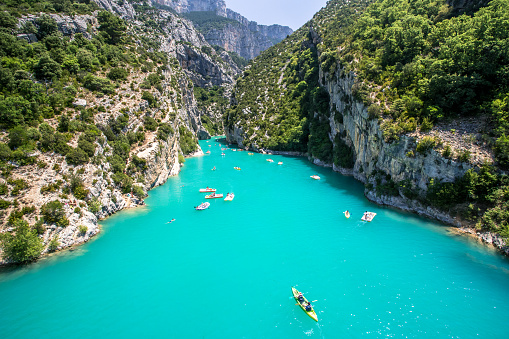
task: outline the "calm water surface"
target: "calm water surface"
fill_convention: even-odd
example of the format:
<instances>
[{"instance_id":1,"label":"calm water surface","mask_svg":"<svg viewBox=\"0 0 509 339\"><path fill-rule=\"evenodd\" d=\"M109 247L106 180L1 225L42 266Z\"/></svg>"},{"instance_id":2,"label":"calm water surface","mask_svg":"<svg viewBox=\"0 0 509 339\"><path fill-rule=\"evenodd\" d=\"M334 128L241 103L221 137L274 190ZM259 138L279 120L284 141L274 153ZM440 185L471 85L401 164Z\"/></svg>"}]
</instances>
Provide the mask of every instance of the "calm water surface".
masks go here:
<instances>
[{"instance_id":1,"label":"calm water surface","mask_svg":"<svg viewBox=\"0 0 509 339\"><path fill-rule=\"evenodd\" d=\"M509 338L509 261L486 247L448 232L447 228L427 220L372 204L363 197L363 186L353 179L313 165L303 158L264 155L228 150L221 156L220 144L213 140L200 143L210 155L187 160L180 176L169 179L167 184L150 192L146 207L121 212L105 221L102 233L86 245L23 268L0 271L0 338L304 338L379 337ZM217 188L219 193L235 192L233 202L214 199L209 210L196 212L193 207L206 200L198 190L207 186ZM291 297L292 284L314 302L319 319L317 324L299 308ZM359 220L366 209L378 213L372 223ZM353 217L347 220L341 212L349 209ZM322 180L310 179L316 173ZM275 163L264 161L270 157Z\"/></svg>"}]
</instances>

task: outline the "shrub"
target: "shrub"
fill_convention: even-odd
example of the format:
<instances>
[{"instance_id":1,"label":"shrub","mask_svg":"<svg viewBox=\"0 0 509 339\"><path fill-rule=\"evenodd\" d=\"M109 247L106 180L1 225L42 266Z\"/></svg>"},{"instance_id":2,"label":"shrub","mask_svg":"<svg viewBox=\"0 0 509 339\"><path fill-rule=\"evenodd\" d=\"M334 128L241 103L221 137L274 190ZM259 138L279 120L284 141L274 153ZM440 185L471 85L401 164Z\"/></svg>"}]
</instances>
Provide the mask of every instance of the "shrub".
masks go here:
<instances>
[{"instance_id":1,"label":"shrub","mask_svg":"<svg viewBox=\"0 0 509 339\"><path fill-rule=\"evenodd\" d=\"M417 143L416 150L416 151L422 154L424 154L433 149L437 144L437 142L435 138L430 136L425 136Z\"/></svg>"},{"instance_id":2,"label":"shrub","mask_svg":"<svg viewBox=\"0 0 509 339\"><path fill-rule=\"evenodd\" d=\"M443 150L442 155L444 158L448 158L449 159L452 155L452 149L450 145L446 145Z\"/></svg>"},{"instance_id":3,"label":"shrub","mask_svg":"<svg viewBox=\"0 0 509 339\"><path fill-rule=\"evenodd\" d=\"M114 87L108 79L101 78L93 75L89 74L84 77L83 82L84 87L92 91L97 91L101 92L105 94L110 94L114 93Z\"/></svg>"},{"instance_id":4,"label":"shrub","mask_svg":"<svg viewBox=\"0 0 509 339\"><path fill-rule=\"evenodd\" d=\"M432 123L428 118L424 118L421 124L420 129L421 132L427 132L429 131L433 128L433 124Z\"/></svg>"},{"instance_id":5,"label":"shrub","mask_svg":"<svg viewBox=\"0 0 509 339\"><path fill-rule=\"evenodd\" d=\"M172 127L168 124L162 124L158 129L158 138L161 140L167 140L170 135L174 133L174 131Z\"/></svg>"},{"instance_id":6,"label":"shrub","mask_svg":"<svg viewBox=\"0 0 509 339\"><path fill-rule=\"evenodd\" d=\"M11 206L11 202L6 200L0 199L0 209L4 210L5 209L9 208Z\"/></svg>"},{"instance_id":7,"label":"shrub","mask_svg":"<svg viewBox=\"0 0 509 339\"><path fill-rule=\"evenodd\" d=\"M128 75L128 71L123 68L118 67L116 68L112 68L108 74L108 78L114 81L122 80L126 80Z\"/></svg>"},{"instance_id":8,"label":"shrub","mask_svg":"<svg viewBox=\"0 0 509 339\"><path fill-rule=\"evenodd\" d=\"M61 202L56 200L44 204L41 208L41 213L43 216L46 223L54 223L58 225L63 227L67 226L69 222L66 217L66 215Z\"/></svg>"},{"instance_id":9,"label":"shrub","mask_svg":"<svg viewBox=\"0 0 509 339\"><path fill-rule=\"evenodd\" d=\"M87 233L88 229L88 227L83 225L80 225L79 228L79 234L81 235L85 235Z\"/></svg>"},{"instance_id":10,"label":"shrub","mask_svg":"<svg viewBox=\"0 0 509 339\"><path fill-rule=\"evenodd\" d=\"M495 155L500 167L507 169L509 169L509 137L504 134L503 135L499 137L496 141L494 149Z\"/></svg>"},{"instance_id":11,"label":"shrub","mask_svg":"<svg viewBox=\"0 0 509 339\"><path fill-rule=\"evenodd\" d=\"M74 165L76 166L88 163L89 159L88 155L85 151L80 148L73 148L67 153L66 158L66 160L68 164Z\"/></svg>"},{"instance_id":12,"label":"shrub","mask_svg":"<svg viewBox=\"0 0 509 339\"><path fill-rule=\"evenodd\" d=\"M471 152L468 150L462 150L458 152L458 161L463 162L469 162L469 161L471 157Z\"/></svg>"},{"instance_id":13,"label":"shrub","mask_svg":"<svg viewBox=\"0 0 509 339\"><path fill-rule=\"evenodd\" d=\"M92 213L96 214L97 213L102 210L102 205L98 198L97 197L93 197L88 203L88 210Z\"/></svg>"},{"instance_id":14,"label":"shrub","mask_svg":"<svg viewBox=\"0 0 509 339\"><path fill-rule=\"evenodd\" d=\"M123 173L116 173L111 176L115 184L119 186L122 190L123 193L129 193L131 190L133 182L132 178Z\"/></svg>"},{"instance_id":15,"label":"shrub","mask_svg":"<svg viewBox=\"0 0 509 339\"><path fill-rule=\"evenodd\" d=\"M54 236L49 243L48 247L48 251L51 252L53 252L57 250L60 245L60 242L58 240L58 236Z\"/></svg>"},{"instance_id":16,"label":"shrub","mask_svg":"<svg viewBox=\"0 0 509 339\"><path fill-rule=\"evenodd\" d=\"M156 120L154 118L147 116L145 116L144 119L144 125L145 129L152 131L156 131L158 125Z\"/></svg>"},{"instance_id":17,"label":"shrub","mask_svg":"<svg viewBox=\"0 0 509 339\"><path fill-rule=\"evenodd\" d=\"M155 107L157 103L157 99L151 93L147 91L143 91L142 96L141 98L148 101L150 107Z\"/></svg>"},{"instance_id":18,"label":"shrub","mask_svg":"<svg viewBox=\"0 0 509 339\"><path fill-rule=\"evenodd\" d=\"M142 187L138 185L134 185L132 188L132 193L137 197L140 199L144 198L145 197L145 193L142 188Z\"/></svg>"}]
</instances>

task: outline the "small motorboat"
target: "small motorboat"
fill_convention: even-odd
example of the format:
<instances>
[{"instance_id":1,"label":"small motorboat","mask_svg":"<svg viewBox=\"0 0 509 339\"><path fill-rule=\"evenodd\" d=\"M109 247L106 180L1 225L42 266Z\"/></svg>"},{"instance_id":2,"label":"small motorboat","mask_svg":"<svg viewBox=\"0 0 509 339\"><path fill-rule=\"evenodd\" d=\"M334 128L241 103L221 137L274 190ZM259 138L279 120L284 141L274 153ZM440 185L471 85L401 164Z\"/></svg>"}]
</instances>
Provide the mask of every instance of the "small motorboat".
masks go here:
<instances>
[{"instance_id":1,"label":"small motorboat","mask_svg":"<svg viewBox=\"0 0 509 339\"><path fill-rule=\"evenodd\" d=\"M283 162L278 162L278 165L283 165Z\"/></svg>"},{"instance_id":2,"label":"small motorboat","mask_svg":"<svg viewBox=\"0 0 509 339\"><path fill-rule=\"evenodd\" d=\"M310 177L316 180L320 180L320 177L317 175L314 175L310 176Z\"/></svg>"},{"instance_id":3,"label":"small motorboat","mask_svg":"<svg viewBox=\"0 0 509 339\"><path fill-rule=\"evenodd\" d=\"M210 204L211 203L206 202L201 204L198 206L194 208L197 210L204 210L209 208Z\"/></svg>"},{"instance_id":4,"label":"small motorboat","mask_svg":"<svg viewBox=\"0 0 509 339\"><path fill-rule=\"evenodd\" d=\"M225 199L223 200L226 201L232 201L234 198L234 193L228 193Z\"/></svg>"},{"instance_id":5,"label":"small motorboat","mask_svg":"<svg viewBox=\"0 0 509 339\"><path fill-rule=\"evenodd\" d=\"M223 194L221 194L211 193L210 195L206 195L205 198L206 199L210 199L223 198Z\"/></svg>"},{"instance_id":6,"label":"small motorboat","mask_svg":"<svg viewBox=\"0 0 509 339\"><path fill-rule=\"evenodd\" d=\"M275 162L271 159L268 159L265 161L270 162Z\"/></svg>"},{"instance_id":7,"label":"small motorboat","mask_svg":"<svg viewBox=\"0 0 509 339\"><path fill-rule=\"evenodd\" d=\"M376 213L372 212L365 212L362 218L360 219L363 221L371 222L376 215Z\"/></svg>"},{"instance_id":8,"label":"small motorboat","mask_svg":"<svg viewBox=\"0 0 509 339\"><path fill-rule=\"evenodd\" d=\"M202 193L216 192L216 189L210 188L208 187L204 189L200 189L199 192Z\"/></svg>"},{"instance_id":9,"label":"small motorboat","mask_svg":"<svg viewBox=\"0 0 509 339\"><path fill-rule=\"evenodd\" d=\"M344 212L343 212L346 218L350 218L350 214L348 210Z\"/></svg>"},{"instance_id":10,"label":"small motorboat","mask_svg":"<svg viewBox=\"0 0 509 339\"><path fill-rule=\"evenodd\" d=\"M298 304L305 313L314 320L318 322L318 319L316 314L311 304L298 290L293 287L292 288L292 292L294 297ZM299 293L301 296L301 300L299 300ZM308 305L309 305L308 309L306 309L307 304Z\"/></svg>"},{"instance_id":11,"label":"small motorboat","mask_svg":"<svg viewBox=\"0 0 509 339\"><path fill-rule=\"evenodd\" d=\"M234 167L235 170L241 170L241 168L239 167Z\"/></svg>"}]
</instances>

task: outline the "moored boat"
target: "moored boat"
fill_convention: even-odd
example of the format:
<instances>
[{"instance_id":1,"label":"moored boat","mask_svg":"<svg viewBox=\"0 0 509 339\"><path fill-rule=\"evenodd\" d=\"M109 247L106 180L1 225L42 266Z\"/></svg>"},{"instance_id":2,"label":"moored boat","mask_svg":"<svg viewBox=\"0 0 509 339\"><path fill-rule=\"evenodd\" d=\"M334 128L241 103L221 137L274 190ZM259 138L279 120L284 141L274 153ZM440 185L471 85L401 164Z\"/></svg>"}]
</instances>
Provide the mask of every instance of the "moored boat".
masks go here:
<instances>
[{"instance_id":1,"label":"moored boat","mask_svg":"<svg viewBox=\"0 0 509 339\"><path fill-rule=\"evenodd\" d=\"M204 189L200 189L199 192L202 193L216 192L216 189L210 188L208 187ZM215 166L214 169L215 171Z\"/></svg>"},{"instance_id":2,"label":"moored boat","mask_svg":"<svg viewBox=\"0 0 509 339\"><path fill-rule=\"evenodd\" d=\"M210 154L211 152L212 151L207 151L206 154Z\"/></svg>"},{"instance_id":3,"label":"moored boat","mask_svg":"<svg viewBox=\"0 0 509 339\"><path fill-rule=\"evenodd\" d=\"M310 317L316 321L318 321L317 315L316 314L311 304L298 290L293 287L292 288L292 292L294 297L298 304L305 313ZM311 310L306 310L306 307L309 303L310 309ZM301 295L302 299L301 301L299 298L299 294Z\"/></svg>"},{"instance_id":4,"label":"moored boat","mask_svg":"<svg viewBox=\"0 0 509 339\"><path fill-rule=\"evenodd\" d=\"M320 177L317 175L314 175L310 176L310 177L316 180L320 180Z\"/></svg>"},{"instance_id":5,"label":"moored boat","mask_svg":"<svg viewBox=\"0 0 509 339\"><path fill-rule=\"evenodd\" d=\"M344 212L344 214L346 218L350 218L350 213L348 210Z\"/></svg>"},{"instance_id":6,"label":"moored boat","mask_svg":"<svg viewBox=\"0 0 509 339\"><path fill-rule=\"evenodd\" d=\"M225 199L223 200L226 201L232 201L234 198L234 193L228 193Z\"/></svg>"},{"instance_id":7,"label":"moored boat","mask_svg":"<svg viewBox=\"0 0 509 339\"><path fill-rule=\"evenodd\" d=\"M376 215L376 213L372 212L368 212L366 211L361 219L362 221L366 221L371 222Z\"/></svg>"},{"instance_id":8,"label":"moored boat","mask_svg":"<svg viewBox=\"0 0 509 339\"><path fill-rule=\"evenodd\" d=\"M254 155L254 153L248 153L248 155Z\"/></svg>"},{"instance_id":9,"label":"moored boat","mask_svg":"<svg viewBox=\"0 0 509 339\"><path fill-rule=\"evenodd\" d=\"M271 159L266 159L267 162L275 162Z\"/></svg>"},{"instance_id":10,"label":"moored boat","mask_svg":"<svg viewBox=\"0 0 509 339\"><path fill-rule=\"evenodd\" d=\"M283 165L283 162L278 162L278 165Z\"/></svg>"},{"instance_id":11,"label":"moored boat","mask_svg":"<svg viewBox=\"0 0 509 339\"><path fill-rule=\"evenodd\" d=\"M206 195L205 198L206 199L211 199L222 198L223 196L223 194L221 194L211 193L210 195Z\"/></svg>"},{"instance_id":12,"label":"moored boat","mask_svg":"<svg viewBox=\"0 0 509 339\"><path fill-rule=\"evenodd\" d=\"M201 204L198 206L194 208L197 210L203 210L208 209L208 208L210 205L210 203L206 202Z\"/></svg>"}]
</instances>

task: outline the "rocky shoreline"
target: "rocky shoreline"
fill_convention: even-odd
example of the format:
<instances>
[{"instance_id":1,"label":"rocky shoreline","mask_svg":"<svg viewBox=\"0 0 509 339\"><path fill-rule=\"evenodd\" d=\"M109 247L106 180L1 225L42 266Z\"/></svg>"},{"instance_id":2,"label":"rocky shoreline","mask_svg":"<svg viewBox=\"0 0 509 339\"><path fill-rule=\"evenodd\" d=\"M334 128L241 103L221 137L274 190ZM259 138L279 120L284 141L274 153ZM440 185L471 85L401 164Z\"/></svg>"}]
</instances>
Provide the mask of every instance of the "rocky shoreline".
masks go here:
<instances>
[{"instance_id":1,"label":"rocky shoreline","mask_svg":"<svg viewBox=\"0 0 509 339\"><path fill-rule=\"evenodd\" d=\"M382 206L386 206L413 213L426 218L440 222L450 227L455 230L457 234L472 237L483 243L492 247L504 255L509 256L509 247L505 242L500 235L490 232L481 232L476 229L475 225L465 224L465 221L452 216L444 212L430 206L425 206L416 201L407 199L400 196L377 196L374 191L365 191L365 197L370 201ZM353 170L344 169L333 164L329 164L315 158L308 157L308 160L317 166L331 168L336 172L346 176L352 176L357 180L363 182L360 178L356 178L353 174ZM266 150L261 150L257 153L266 154L298 156L307 156L307 154L298 152L286 152Z\"/></svg>"},{"instance_id":2,"label":"rocky shoreline","mask_svg":"<svg viewBox=\"0 0 509 339\"><path fill-rule=\"evenodd\" d=\"M457 230L459 235L467 235L473 237L482 242L493 247L504 255L509 256L509 248L500 235L490 232L481 232L476 229L474 225L465 224L465 220L461 220L435 208L429 206L425 206L416 201L403 198L399 196L394 197L390 196L377 196L374 191L365 191L365 197L370 201L382 206L387 206L413 213L434 220L441 222Z\"/></svg>"}]
</instances>

